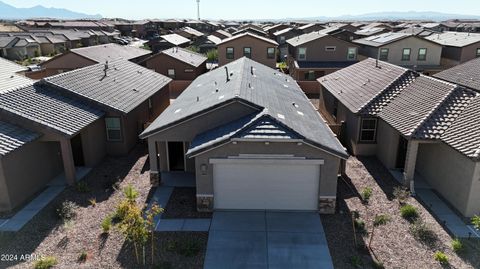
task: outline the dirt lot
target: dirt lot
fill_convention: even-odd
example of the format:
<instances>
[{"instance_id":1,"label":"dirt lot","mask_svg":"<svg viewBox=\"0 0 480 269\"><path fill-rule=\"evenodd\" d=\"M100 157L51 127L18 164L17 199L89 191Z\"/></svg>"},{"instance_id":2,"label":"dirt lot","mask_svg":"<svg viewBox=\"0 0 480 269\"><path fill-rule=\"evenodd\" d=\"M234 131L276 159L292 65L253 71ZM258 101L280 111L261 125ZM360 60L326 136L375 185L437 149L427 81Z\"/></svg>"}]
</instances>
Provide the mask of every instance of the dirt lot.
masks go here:
<instances>
[{"instance_id":1,"label":"dirt lot","mask_svg":"<svg viewBox=\"0 0 480 269\"><path fill-rule=\"evenodd\" d=\"M387 268L480 268L480 243L475 241L464 242L465 249L459 256L452 251L451 246L452 239L448 234L424 207L414 198L410 197L406 202L418 208L419 216L434 233L437 239L431 244L426 244L414 238L409 229L412 224L400 216L399 203L393 196L393 188L398 185L386 169L375 158L362 158L361 160L351 157L347 163L347 177L339 184L338 193L338 213L334 215L321 215L322 221L327 237L335 268L375 268L372 262L375 256ZM352 216L352 211L357 211L361 219L365 222L367 233L357 233L357 247L355 246L353 233ZM364 245L368 245L374 218L378 214L384 214L389 216L390 220L385 225L381 225L375 228L374 237L371 246L373 252L366 249ZM449 265L442 265L433 258L436 251L443 251L449 257ZM361 203L360 194L367 187L372 188L372 194L368 204Z\"/></svg>"},{"instance_id":2,"label":"dirt lot","mask_svg":"<svg viewBox=\"0 0 480 269\"><path fill-rule=\"evenodd\" d=\"M120 232L114 229L107 237L100 236L102 232L100 225L103 219L114 211L117 204L123 197L122 189L131 183L139 193L137 201L141 203L145 202L151 191L146 163L147 157L145 146L138 146L129 156L121 158L108 158L85 178L89 189L82 193L74 187L69 187L37 215L19 232L15 234L8 233L0 235L0 254L33 254L45 256L55 256L59 262L57 268L142 268L136 264L131 244L126 243ZM155 256L155 264L162 265L157 268L202 268L208 234L204 233L157 233L155 248L159 250ZM64 225L55 212L58 207L65 200L75 201L79 207L76 211L78 215L71 225ZM32 264L16 262L9 263L0 261L0 268L32 268ZM88 252L87 260L84 264L78 261L79 257L82 252ZM88 200L96 198L96 205L92 206ZM149 252L150 246L147 246L147 261L151 260Z\"/></svg>"}]
</instances>

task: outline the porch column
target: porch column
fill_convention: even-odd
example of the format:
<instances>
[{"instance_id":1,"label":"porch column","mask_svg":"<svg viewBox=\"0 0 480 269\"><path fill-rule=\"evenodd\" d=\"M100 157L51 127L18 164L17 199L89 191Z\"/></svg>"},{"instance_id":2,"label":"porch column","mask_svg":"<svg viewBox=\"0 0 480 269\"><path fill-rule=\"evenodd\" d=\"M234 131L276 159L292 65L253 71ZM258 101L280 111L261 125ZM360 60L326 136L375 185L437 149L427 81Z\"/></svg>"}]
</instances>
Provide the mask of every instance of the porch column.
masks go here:
<instances>
[{"instance_id":1,"label":"porch column","mask_svg":"<svg viewBox=\"0 0 480 269\"><path fill-rule=\"evenodd\" d=\"M412 194L414 193L414 189L413 185L414 181L415 169L417 157L419 141L414 140L410 140L408 141L407 150L405 163L404 172L404 186L409 187Z\"/></svg>"},{"instance_id":2,"label":"porch column","mask_svg":"<svg viewBox=\"0 0 480 269\"><path fill-rule=\"evenodd\" d=\"M158 166L158 154L156 142L153 138L148 138L148 150L149 154L150 174L150 181L153 186L158 186L160 182L160 176Z\"/></svg>"},{"instance_id":3,"label":"porch column","mask_svg":"<svg viewBox=\"0 0 480 269\"><path fill-rule=\"evenodd\" d=\"M70 185L74 185L76 180L76 176L75 165L73 156L73 152L71 147L71 143L70 139L66 138L60 140L61 149L61 153L63 162L65 176L68 184Z\"/></svg>"}]
</instances>

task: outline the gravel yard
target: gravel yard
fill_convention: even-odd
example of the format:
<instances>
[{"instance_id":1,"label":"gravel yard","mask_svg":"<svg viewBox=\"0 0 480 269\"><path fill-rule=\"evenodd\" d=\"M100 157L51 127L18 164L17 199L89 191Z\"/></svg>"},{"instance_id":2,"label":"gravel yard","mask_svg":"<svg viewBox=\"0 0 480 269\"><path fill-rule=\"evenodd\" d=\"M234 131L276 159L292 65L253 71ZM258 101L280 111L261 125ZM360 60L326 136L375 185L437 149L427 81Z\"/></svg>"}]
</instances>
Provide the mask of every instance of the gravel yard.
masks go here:
<instances>
[{"instance_id":1,"label":"gravel yard","mask_svg":"<svg viewBox=\"0 0 480 269\"><path fill-rule=\"evenodd\" d=\"M123 197L122 189L131 183L139 193L137 201L144 204L151 190L148 171L146 166L147 154L145 146L139 145L127 157L117 158L108 158L85 178L88 188L81 191L74 187L69 187L37 215L19 232L15 234L0 234L0 254L32 254L57 257L58 265L54 268L139 268L136 263L131 244L125 243L124 237L115 229L107 236L102 236L101 223L103 219L114 211L117 204ZM204 233L190 234L156 233L156 248L159 249L155 262L164 266L158 268L202 268L204 252L208 235ZM75 202L78 206L76 219L68 225L64 225L57 215L56 210L65 199ZM0 268L32 268L32 262L8 262L0 261ZM190 256L186 257L182 251L177 251L177 248L193 248L194 255L187 251ZM87 252L87 262L79 262L79 258L82 252ZM90 203L91 198L96 200L95 207ZM147 261L151 258L147 254Z\"/></svg>"},{"instance_id":2,"label":"gravel yard","mask_svg":"<svg viewBox=\"0 0 480 269\"><path fill-rule=\"evenodd\" d=\"M162 216L162 218L178 219L183 218L212 218L212 213L206 212L198 212L196 209L196 192L195 188L185 187L175 187L165 209L165 212Z\"/></svg>"},{"instance_id":3,"label":"gravel yard","mask_svg":"<svg viewBox=\"0 0 480 269\"><path fill-rule=\"evenodd\" d=\"M366 158L358 159L352 156L347 163L347 178L339 183L338 192L338 212L334 215L325 215L321 216L335 268L374 268L373 258L377 257L378 261L382 262L385 268L480 268L480 243L473 241L463 242L465 250L458 256L451 248L452 239L448 234L427 210L415 199L411 197L405 202L418 208L419 217L433 232L437 240L430 244L425 244L414 238L410 231L411 223L400 216L400 206L398 201L394 199L393 192L394 187L398 185L388 171L375 158ZM357 231L357 248L354 242L352 216L352 211L357 211L360 219L365 222L367 232L363 234ZM369 244L371 230L375 216L381 214L387 215L390 220L386 224L375 227L374 236L371 246L373 252L364 247ZM442 265L433 258L436 251L443 251L449 257L449 265ZM365 188L372 188L372 193L368 204L364 204L359 197Z\"/></svg>"}]
</instances>

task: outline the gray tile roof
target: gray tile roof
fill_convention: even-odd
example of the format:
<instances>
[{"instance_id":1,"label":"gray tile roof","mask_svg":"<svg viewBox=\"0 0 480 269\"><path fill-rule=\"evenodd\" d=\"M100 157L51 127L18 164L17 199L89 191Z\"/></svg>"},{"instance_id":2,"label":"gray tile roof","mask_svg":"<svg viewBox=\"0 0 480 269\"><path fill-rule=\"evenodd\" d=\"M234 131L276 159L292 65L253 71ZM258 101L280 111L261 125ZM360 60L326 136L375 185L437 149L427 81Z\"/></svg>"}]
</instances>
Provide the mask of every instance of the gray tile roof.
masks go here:
<instances>
[{"instance_id":1,"label":"gray tile roof","mask_svg":"<svg viewBox=\"0 0 480 269\"><path fill-rule=\"evenodd\" d=\"M449 145L468 157L478 161L480 160L480 96L478 95L474 98L473 98L468 106L445 132L441 138L442 141Z\"/></svg>"},{"instance_id":2,"label":"gray tile roof","mask_svg":"<svg viewBox=\"0 0 480 269\"><path fill-rule=\"evenodd\" d=\"M462 47L477 43L480 43L480 33L455 32L442 32L444 33L433 34L424 38L444 46Z\"/></svg>"},{"instance_id":3,"label":"gray tile roof","mask_svg":"<svg viewBox=\"0 0 480 269\"><path fill-rule=\"evenodd\" d=\"M313 32L301 35L287 40L287 43L295 47L324 37L329 35L325 34L323 34L316 31L314 32Z\"/></svg>"},{"instance_id":4,"label":"gray tile roof","mask_svg":"<svg viewBox=\"0 0 480 269\"><path fill-rule=\"evenodd\" d=\"M258 107L259 111L265 109L266 113L292 130L302 136L309 142L331 153L344 157L348 156L344 149L295 81L291 77L244 57L225 66L230 74L230 81L226 82L226 73L224 68L216 69L198 77L141 135L141 138L145 138L161 130L219 105L235 101L246 102Z\"/></svg>"},{"instance_id":5,"label":"gray tile roof","mask_svg":"<svg viewBox=\"0 0 480 269\"><path fill-rule=\"evenodd\" d=\"M377 34L382 32L385 31L385 28L375 27L366 27L368 28L364 28L355 32L355 34L363 36L369 36Z\"/></svg>"},{"instance_id":6,"label":"gray tile roof","mask_svg":"<svg viewBox=\"0 0 480 269\"><path fill-rule=\"evenodd\" d=\"M217 44L221 43L222 39L218 37L213 35L209 35L208 37L207 35L207 39L216 45L219 45Z\"/></svg>"},{"instance_id":7,"label":"gray tile roof","mask_svg":"<svg viewBox=\"0 0 480 269\"><path fill-rule=\"evenodd\" d=\"M288 27L290 28L287 28L277 31L272 34L275 36L279 36L283 34L287 33L294 29L295 28Z\"/></svg>"},{"instance_id":8,"label":"gray tile roof","mask_svg":"<svg viewBox=\"0 0 480 269\"><path fill-rule=\"evenodd\" d=\"M376 60L371 57L360 62L318 79L322 86L334 96L352 112L357 113L365 107L379 95L407 72L407 69L378 60L378 67L376 67Z\"/></svg>"},{"instance_id":9,"label":"gray tile roof","mask_svg":"<svg viewBox=\"0 0 480 269\"><path fill-rule=\"evenodd\" d=\"M443 71L434 75L435 77L454 83L476 90L480 92L480 58L477 58L451 68Z\"/></svg>"},{"instance_id":10,"label":"gray tile roof","mask_svg":"<svg viewBox=\"0 0 480 269\"><path fill-rule=\"evenodd\" d=\"M188 64L194 67L198 67L208 59L207 57L201 54L193 52L189 50L177 47L173 48L167 49L159 53L160 54L164 54L169 56L173 58ZM151 57L155 57L155 55Z\"/></svg>"},{"instance_id":11,"label":"gray tile roof","mask_svg":"<svg viewBox=\"0 0 480 269\"><path fill-rule=\"evenodd\" d=\"M99 63L104 63L105 61L109 61L117 59L124 59L129 60L133 59L150 54L151 51L131 46L123 46L118 44L111 43L100 45L81 48L73 49L72 48L71 52L82 56L92 60Z\"/></svg>"},{"instance_id":12,"label":"gray tile roof","mask_svg":"<svg viewBox=\"0 0 480 269\"><path fill-rule=\"evenodd\" d=\"M171 79L165 76L126 60L120 59L108 62L107 76L105 76L105 64L101 63L53 76L45 78L42 82L47 84L52 85L83 97L95 103L123 113L127 113L131 111L147 100L153 95L170 83Z\"/></svg>"},{"instance_id":13,"label":"gray tile roof","mask_svg":"<svg viewBox=\"0 0 480 269\"><path fill-rule=\"evenodd\" d=\"M20 127L0 120L0 157L6 156L8 154L12 152L26 144L35 140L40 137L40 134L34 132Z\"/></svg>"},{"instance_id":14,"label":"gray tile roof","mask_svg":"<svg viewBox=\"0 0 480 269\"><path fill-rule=\"evenodd\" d=\"M223 41L218 45L222 44L247 36L249 36L272 44L278 46L278 43L275 41L271 39L257 35L253 34L249 32L245 32L240 34L234 35L232 37L221 40Z\"/></svg>"},{"instance_id":15,"label":"gray tile roof","mask_svg":"<svg viewBox=\"0 0 480 269\"><path fill-rule=\"evenodd\" d=\"M19 75L18 72L22 72L27 71L27 68L25 67L9 61L0 57L0 93L1 93L8 89L25 85L30 84L34 81L22 75Z\"/></svg>"},{"instance_id":16,"label":"gray tile roof","mask_svg":"<svg viewBox=\"0 0 480 269\"><path fill-rule=\"evenodd\" d=\"M398 41L411 36L413 35L405 33L400 33L388 32L390 33L385 33L377 35L375 35L364 38L353 40L352 42L359 44L366 45L374 47L378 47Z\"/></svg>"},{"instance_id":17,"label":"gray tile roof","mask_svg":"<svg viewBox=\"0 0 480 269\"><path fill-rule=\"evenodd\" d=\"M205 35L203 33L192 28L187 26L188 27L184 27L180 29L180 30L185 32L191 35L195 35L193 36L200 37Z\"/></svg>"},{"instance_id":18,"label":"gray tile roof","mask_svg":"<svg viewBox=\"0 0 480 269\"><path fill-rule=\"evenodd\" d=\"M162 35L160 38L176 46L177 46L191 42L190 41L190 39L189 39L177 34L170 34L166 35Z\"/></svg>"},{"instance_id":19,"label":"gray tile roof","mask_svg":"<svg viewBox=\"0 0 480 269\"><path fill-rule=\"evenodd\" d=\"M85 103L75 99L64 96L55 91L46 88L36 83L36 84L10 90L0 95L0 110L34 122L69 136L73 136L87 126L103 116L103 112Z\"/></svg>"}]
</instances>

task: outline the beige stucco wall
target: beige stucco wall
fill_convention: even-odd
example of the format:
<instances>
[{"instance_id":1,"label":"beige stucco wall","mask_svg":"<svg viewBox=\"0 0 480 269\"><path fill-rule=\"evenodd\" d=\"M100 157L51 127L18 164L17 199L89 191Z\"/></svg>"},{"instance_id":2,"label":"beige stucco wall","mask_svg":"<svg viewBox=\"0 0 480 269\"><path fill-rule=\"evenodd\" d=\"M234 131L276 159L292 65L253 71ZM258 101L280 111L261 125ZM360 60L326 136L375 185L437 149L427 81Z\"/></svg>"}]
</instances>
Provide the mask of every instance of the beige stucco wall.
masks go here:
<instances>
[{"instance_id":1,"label":"beige stucco wall","mask_svg":"<svg viewBox=\"0 0 480 269\"><path fill-rule=\"evenodd\" d=\"M243 47L251 47L251 59L272 68L276 68L276 51L275 56L271 60L267 56L267 48L272 47L277 50L277 45L273 44L257 38L250 36L245 36L230 41L226 43L223 43L218 46L218 62L220 67L228 63L236 60L243 57ZM226 59L226 47L234 47L234 59Z\"/></svg>"},{"instance_id":2,"label":"beige stucco wall","mask_svg":"<svg viewBox=\"0 0 480 269\"><path fill-rule=\"evenodd\" d=\"M3 164L0 160L0 212L4 212L9 211L11 210L10 197L6 180L3 171Z\"/></svg>"},{"instance_id":3,"label":"beige stucco wall","mask_svg":"<svg viewBox=\"0 0 480 269\"><path fill-rule=\"evenodd\" d=\"M467 206L466 213L467 216L478 215L480 215L480 162L476 162L471 189L470 190L469 198L469 202Z\"/></svg>"},{"instance_id":4,"label":"beige stucco wall","mask_svg":"<svg viewBox=\"0 0 480 269\"><path fill-rule=\"evenodd\" d=\"M476 171L478 164L453 149L444 143L430 143L428 144L420 144L419 146L416 167L416 172L421 175L424 179L464 216L470 217L480 209L479 198L480 192L472 193L478 187L478 171ZM472 185L473 180L475 184Z\"/></svg>"},{"instance_id":5,"label":"beige stucco wall","mask_svg":"<svg viewBox=\"0 0 480 269\"><path fill-rule=\"evenodd\" d=\"M396 165L398 147L399 143L400 136L399 132L394 129L383 120L379 119L378 122L377 133L377 137L376 156L383 164L387 169L394 169Z\"/></svg>"},{"instance_id":6,"label":"beige stucco wall","mask_svg":"<svg viewBox=\"0 0 480 269\"><path fill-rule=\"evenodd\" d=\"M85 162L86 167L93 167L99 164L104 158L106 154L106 131L105 122L103 118L101 118L90 125L81 132L82 145Z\"/></svg>"},{"instance_id":7,"label":"beige stucco wall","mask_svg":"<svg viewBox=\"0 0 480 269\"><path fill-rule=\"evenodd\" d=\"M96 62L86 58L80 56L76 54L71 52L66 53L58 56L42 64L41 65L42 69L47 69L47 74L52 74L64 72L96 64Z\"/></svg>"}]
</instances>

